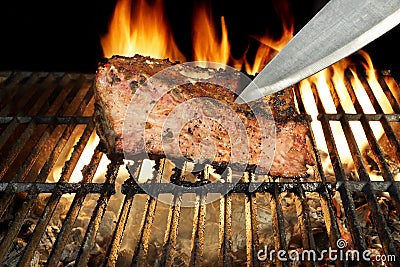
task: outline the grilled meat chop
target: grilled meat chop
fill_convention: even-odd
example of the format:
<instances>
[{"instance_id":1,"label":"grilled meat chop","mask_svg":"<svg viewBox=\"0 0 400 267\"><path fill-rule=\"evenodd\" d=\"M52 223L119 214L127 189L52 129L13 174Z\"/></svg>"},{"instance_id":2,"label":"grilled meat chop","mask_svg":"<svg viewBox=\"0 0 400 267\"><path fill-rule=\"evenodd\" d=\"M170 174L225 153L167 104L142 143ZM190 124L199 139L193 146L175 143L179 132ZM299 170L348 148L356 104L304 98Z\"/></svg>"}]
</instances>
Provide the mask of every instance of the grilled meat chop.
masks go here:
<instances>
[{"instance_id":1,"label":"grilled meat chop","mask_svg":"<svg viewBox=\"0 0 400 267\"><path fill-rule=\"evenodd\" d=\"M246 164L257 167L257 172L275 176L290 177L305 176L308 165L314 165L314 160L308 137L307 117L296 112L291 88L257 101L252 107L234 104L235 99L239 91L231 91L225 88L239 88L237 78L234 73L228 73L224 70L194 67L187 67L175 75L175 79L187 79L187 73L204 77L204 82L188 82L173 89L159 99L150 113L144 126L145 132L143 136L131 133L124 124L128 107L128 117L144 113L143 107L139 105L130 105L133 96L138 88L152 76L175 64L167 59L163 60L137 55L131 58L115 56L99 64L95 87L95 118L97 133L106 146L108 153L119 153L142 154L144 149L148 154L158 156L166 154L173 157L183 156L190 160L208 159L212 164L225 165L234 159L238 159L234 164ZM188 103L185 113L195 113L197 117L187 121L176 121L180 129L163 128L165 121L174 109L182 103ZM247 142L232 136L232 132L237 127L225 110L229 109L243 122L247 136ZM261 129L260 124L268 125L273 117L275 124L276 134ZM143 99L152 97L151 89L139 92ZM178 144L181 155L170 147L174 144ZM162 79L156 86L169 86ZM257 119L253 114L256 109Z\"/></svg>"}]
</instances>

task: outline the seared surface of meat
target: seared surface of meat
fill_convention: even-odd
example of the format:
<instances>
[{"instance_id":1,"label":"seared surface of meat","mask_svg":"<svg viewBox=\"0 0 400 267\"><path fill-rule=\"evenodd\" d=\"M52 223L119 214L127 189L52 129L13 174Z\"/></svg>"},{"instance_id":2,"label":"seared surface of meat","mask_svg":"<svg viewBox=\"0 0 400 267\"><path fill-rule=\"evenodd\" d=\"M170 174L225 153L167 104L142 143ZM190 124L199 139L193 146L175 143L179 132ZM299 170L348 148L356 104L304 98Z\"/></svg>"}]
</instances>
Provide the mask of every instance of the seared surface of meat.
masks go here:
<instances>
[{"instance_id":1,"label":"seared surface of meat","mask_svg":"<svg viewBox=\"0 0 400 267\"><path fill-rule=\"evenodd\" d=\"M237 94L241 91L236 73L228 70L193 67L184 67L174 74L174 81L182 79L182 85L175 87L151 103L156 102L150 111L143 127L143 136L130 129L138 126L129 119L142 115L146 112L141 104L154 97L153 87L169 87L168 80L159 79L147 89L141 87L150 77L175 64L167 60L160 60L137 55L131 58L115 56L99 64L95 87L96 107L95 116L97 133L105 144L109 153L119 153L140 154L145 152L155 156L167 155L173 158L183 157L195 161L208 161L220 165L226 165L230 162L240 165L246 163L250 166L257 166L257 173L268 173L273 176L292 177L305 175L308 165L315 164L309 140L306 117L296 112L291 88L254 102L251 106L234 104ZM201 77L201 82L190 82L190 75ZM168 124L168 119L176 112L173 122ZM138 105L131 104L135 98ZM135 94L140 87L140 94ZM240 132L245 132L245 139Z\"/></svg>"}]
</instances>

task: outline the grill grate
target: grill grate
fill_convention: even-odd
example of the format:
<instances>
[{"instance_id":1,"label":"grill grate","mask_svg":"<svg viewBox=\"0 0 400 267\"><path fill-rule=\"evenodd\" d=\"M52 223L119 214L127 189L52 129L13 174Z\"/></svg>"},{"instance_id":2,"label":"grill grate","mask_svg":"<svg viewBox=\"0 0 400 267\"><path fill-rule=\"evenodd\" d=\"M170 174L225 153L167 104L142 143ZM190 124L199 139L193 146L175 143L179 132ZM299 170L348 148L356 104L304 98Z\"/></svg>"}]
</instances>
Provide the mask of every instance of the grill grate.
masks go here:
<instances>
[{"instance_id":1,"label":"grill grate","mask_svg":"<svg viewBox=\"0 0 400 267\"><path fill-rule=\"evenodd\" d=\"M144 162L138 161L129 166L119 155L108 155L107 171L98 177L99 169L105 157L101 144L94 147L89 156L85 153L95 130L92 118L94 100L92 87L94 75L72 73L3 72L0 75L0 235L2 246L0 253L0 265L39 266L52 266L72 264L76 266L92 266L100 264L106 266L157 265L209 265L217 263L223 266L240 265L255 266L271 264L257 259L258 253L267 244L272 245L272 249L289 251L293 249L293 227L297 227L299 247L304 250L321 251L321 240L315 229L314 206L310 205L310 199L318 203L323 232L327 235L326 245L344 252L336 243L349 232L351 244L360 252L371 248L365 224L360 219L360 209L366 206L383 252L399 260L399 242L396 238L393 222L388 211L382 208L382 196L389 200L389 208L394 215L400 212L400 185L380 143L374 134L370 122L380 122L387 138L399 162L400 148L395 126L400 122L400 107L392 88L388 87L388 80L395 81L391 76L380 76L379 83L395 114L385 114L367 80L360 75L362 84L377 114L365 114L351 82L353 73L346 72L346 86L357 114L346 114L333 85L329 86L338 114L330 114L325 110L315 83L311 88L319 114L318 121L322 127L334 176L333 181L323 164L323 156L317 148L314 132L310 132L317 162L310 177L293 181L269 176L252 192L248 189L255 174L244 174L239 184L232 183L240 174L229 171L224 178L225 183L213 182L207 193L220 194L230 185L231 190L217 202L206 205L207 195L196 189L208 181L210 174L206 167L202 172L193 174L200 180L194 183L187 181L185 170L176 169L171 172L166 170L172 166L168 160L159 159L154 167L152 183L138 185L128 173L127 168L133 169L138 177ZM367 138L371 158L375 160L383 181L374 182L351 126L352 122L359 122ZM348 144L354 166L351 173L345 165L335 141L335 134L332 130L332 122L340 123ZM82 182L72 184L79 161L86 157L91 161L82 168ZM306 114L306 105L302 100L300 88L296 87L295 92L299 110ZM153 194L168 199L169 205L147 194L151 189ZM353 263L337 259L333 264L340 266L349 266ZM181 203L188 198L194 202L193 208L187 208ZM306 259L305 266L318 266L320 262ZM174 182L185 187L178 194L174 190ZM289 266L290 262L275 261L276 266ZM63 165L61 171L54 177L60 160ZM360 262L364 266L372 266L372 262ZM388 262L387 266L396 266L396 262ZM162 177L171 183L160 183ZM344 216L338 216L343 208ZM294 201L289 206L288 199Z\"/></svg>"}]
</instances>

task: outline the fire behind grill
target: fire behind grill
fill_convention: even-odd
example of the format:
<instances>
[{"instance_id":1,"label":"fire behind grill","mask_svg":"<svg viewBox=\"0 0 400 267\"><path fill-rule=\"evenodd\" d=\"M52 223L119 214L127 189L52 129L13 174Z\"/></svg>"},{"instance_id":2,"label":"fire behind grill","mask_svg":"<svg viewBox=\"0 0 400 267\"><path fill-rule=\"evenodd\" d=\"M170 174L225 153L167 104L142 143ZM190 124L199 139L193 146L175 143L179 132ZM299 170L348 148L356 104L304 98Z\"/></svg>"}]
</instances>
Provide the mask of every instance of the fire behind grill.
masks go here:
<instances>
[{"instance_id":1,"label":"fire behind grill","mask_svg":"<svg viewBox=\"0 0 400 267\"><path fill-rule=\"evenodd\" d=\"M384 129L386 137L398 158L400 147L394 128L400 120L400 107L387 83L391 76L380 76L380 84L396 114L384 114L366 80L364 86L377 114L364 115L349 81L346 85L358 114L345 114L333 89L331 93L338 109L338 114L326 114L314 85L312 88L335 177L331 179L322 165L320 152L314 147L317 164L306 179L291 180L265 176L254 193L249 191L249 182L256 175L229 172L222 178L225 182L214 182L208 193L219 193L229 186L233 186L229 193L216 202L206 205L207 194L198 194L196 187L208 182L211 174L206 170L191 174L175 168L170 176L165 169L172 166L168 160L156 161L152 179L156 184L137 184L126 170L126 162L118 155L108 155L107 171L103 174L97 170L105 156L101 143L87 155L84 151L95 131L93 120L93 75L70 73L2 72L0 98L0 236L1 240L0 265L41 266L73 265L77 266L96 265L112 266L161 265L239 265L256 266L274 263L269 260L260 262L258 252L267 247L276 250L313 250L318 252L329 247L343 252L350 247L362 252L375 247L399 261L400 221L396 221L400 208L399 183L395 181L395 174L379 142L372 132L370 122L379 121ZM369 152L383 181L371 181L371 174L349 126L352 121L359 121L366 134L370 148ZM340 122L352 155L354 167L350 172L341 160L330 125L332 121ZM143 189L147 186L156 187L159 196L169 200L170 206L146 194ZM78 163L87 156L88 163L82 169L82 181L72 183ZM299 90L294 88L299 109L303 114L305 110ZM319 261L303 260L304 265L315 266L323 262L327 264L329 259ZM143 162L139 161L130 166L138 176ZM185 186L185 190L177 193L173 190L172 183L178 183ZM352 265L352 261L337 260L330 263L340 266ZM184 199L193 200L194 208L182 207ZM343 239L349 242L348 248L340 249L337 242ZM279 261L275 254L275 265L288 266L289 262ZM232 185L232 179L242 177L239 183ZM320 228L315 227L315 214L319 219ZM290 220L295 220L294 226L297 230L290 229ZM62 171L53 171L61 161ZM170 183L157 183L162 177ZM396 262L387 261L387 265L396 266ZM366 266L371 266L372 262L360 262ZM366 209L367 217L359 216ZM312 131L311 140L316 145Z\"/></svg>"}]
</instances>

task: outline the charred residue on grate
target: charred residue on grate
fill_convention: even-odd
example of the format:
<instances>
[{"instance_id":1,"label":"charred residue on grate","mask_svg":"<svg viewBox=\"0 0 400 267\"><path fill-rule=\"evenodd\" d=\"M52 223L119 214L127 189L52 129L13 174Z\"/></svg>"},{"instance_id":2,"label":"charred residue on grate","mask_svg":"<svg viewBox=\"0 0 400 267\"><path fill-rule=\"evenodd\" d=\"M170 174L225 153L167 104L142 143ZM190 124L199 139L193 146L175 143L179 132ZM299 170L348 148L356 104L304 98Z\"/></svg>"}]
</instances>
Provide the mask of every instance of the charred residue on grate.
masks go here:
<instances>
[{"instance_id":1,"label":"charred residue on grate","mask_svg":"<svg viewBox=\"0 0 400 267\"><path fill-rule=\"evenodd\" d=\"M208 265L217 263L226 266L243 263L249 266L267 265L272 261L258 261L257 252L266 246L270 249L299 250L310 249L319 251L328 245L334 249L339 238L348 239L349 247L361 250L370 249L383 254L398 256L400 238L397 169L399 146L397 130L400 118L398 86L393 76L380 75L379 83L393 110L393 114L385 113L369 84L362 75L360 80L377 114L364 114L351 82L353 74L347 70L345 83L357 114L346 114L333 85L329 86L338 114L327 114L314 83L311 87L327 147L332 170L327 170L321 161L327 156L318 150L313 137L314 131L310 131L317 163L307 179L293 181L275 177L255 177L252 173L238 174L229 169L225 174L209 166L199 172L176 169L170 161L163 159L156 161L149 181L157 185L156 195L161 201L143 191L146 184L137 184L125 169L130 167L137 179L140 173L141 160L129 165L116 155L108 155L107 172L96 178L97 169L105 156L101 144L92 148L89 162L82 170L82 181L71 183L71 177L94 131L94 125L91 119L93 100L91 87L94 75L60 73L1 72L0 110L1 192L1 236L3 248L1 252L1 264L42 265L52 266L56 264L83 266L89 265L120 266L140 265L145 263L163 265ZM331 122L339 123L351 152L352 168L345 167L333 135ZM368 141L367 149L361 150L350 125L353 121L359 123ZM210 194L220 194L226 186L232 186L231 190L216 202L205 204ZM383 137L375 137L370 122L379 122L385 133ZM199 192L196 187L210 180L215 181L206 195ZM300 112L306 112L298 86L294 91ZM253 179L261 182L255 192L250 192L248 182ZM184 185L185 190L175 195L171 183ZM52 171L61 159L63 166L55 180ZM338 261L333 263L338 266L351 266L354 262ZM190 208L182 206L182 202L189 199L195 204ZM321 262L305 261L307 266L316 266ZM286 266L290 263L275 261L277 265ZM390 154L392 148L397 152Z\"/></svg>"}]
</instances>

